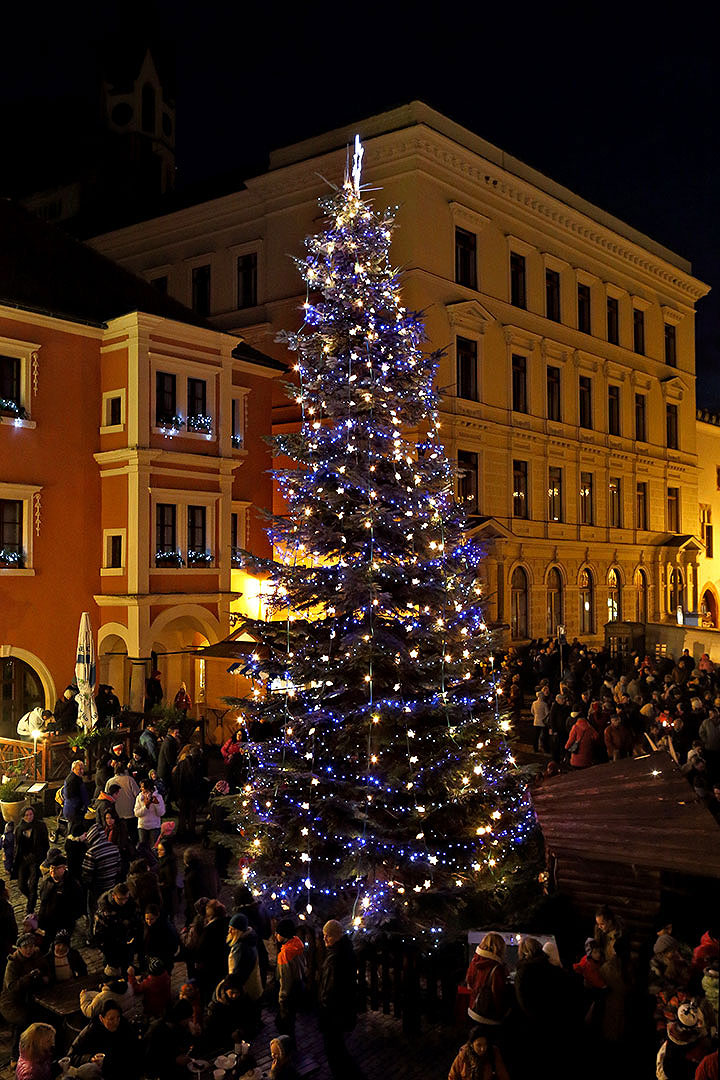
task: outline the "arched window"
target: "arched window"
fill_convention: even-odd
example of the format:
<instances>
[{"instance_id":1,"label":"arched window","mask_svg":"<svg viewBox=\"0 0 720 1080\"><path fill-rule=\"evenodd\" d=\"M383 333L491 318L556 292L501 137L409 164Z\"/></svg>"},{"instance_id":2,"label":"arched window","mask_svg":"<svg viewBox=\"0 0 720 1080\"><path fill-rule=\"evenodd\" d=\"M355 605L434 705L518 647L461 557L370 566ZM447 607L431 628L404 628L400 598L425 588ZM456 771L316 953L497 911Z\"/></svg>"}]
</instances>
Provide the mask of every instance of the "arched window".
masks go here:
<instances>
[{"instance_id":1,"label":"arched window","mask_svg":"<svg viewBox=\"0 0 720 1080\"><path fill-rule=\"evenodd\" d=\"M648 622L648 581L646 572L642 569L637 569L635 576L635 583L637 590L637 621L644 624Z\"/></svg>"},{"instance_id":2,"label":"arched window","mask_svg":"<svg viewBox=\"0 0 720 1080\"><path fill-rule=\"evenodd\" d=\"M608 610L608 622L618 621L622 619L622 606L621 583L619 572L614 568L610 568L607 578L608 590L608 598L607 602Z\"/></svg>"},{"instance_id":3,"label":"arched window","mask_svg":"<svg viewBox=\"0 0 720 1080\"><path fill-rule=\"evenodd\" d=\"M549 637L554 637L557 632L557 627L563 623L562 575L557 567L552 567L547 576L547 633Z\"/></svg>"},{"instance_id":4,"label":"arched window","mask_svg":"<svg viewBox=\"0 0 720 1080\"><path fill-rule=\"evenodd\" d=\"M700 608L702 616L702 625L706 627L712 627L714 628L718 626L718 610L716 598L710 589L706 589L702 595Z\"/></svg>"},{"instance_id":5,"label":"arched window","mask_svg":"<svg viewBox=\"0 0 720 1080\"><path fill-rule=\"evenodd\" d=\"M512 574L511 585L512 618L511 633L513 639L524 639L528 637L528 586L527 575L522 567L516 567Z\"/></svg>"},{"instance_id":6,"label":"arched window","mask_svg":"<svg viewBox=\"0 0 720 1080\"><path fill-rule=\"evenodd\" d=\"M685 602L685 584L683 575L680 569L673 568L670 572L669 579L669 601L668 610L671 615L675 615L679 607L684 610Z\"/></svg>"},{"instance_id":7,"label":"arched window","mask_svg":"<svg viewBox=\"0 0 720 1080\"><path fill-rule=\"evenodd\" d=\"M7 738L17 738L16 728L18 720L27 712L36 707L46 706L44 690L40 678L36 672L28 663L16 657L9 656L0 659L0 736Z\"/></svg>"},{"instance_id":8,"label":"arched window","mask_svg":"<svg viewBox=\"0 0 720 1080\"><path fill-rule=\"evenodd\" d=\"M156 99L155 90L151 84L145 84L142 89L141 104L141 126L143 131L152 134L155 132L155 107Z\"/></svg>"},{"instance_id":9,"label":"arched window","mask_svg":"<svg viewBox=\"0 0 720 1080\"><path fill-rule=\"evenodd\" d=\"M580 630L581 634L592 634L594 631L594 582L592 574L588 568L582 570L579 576L580 626Z\"/></svg>"}]
</instances>

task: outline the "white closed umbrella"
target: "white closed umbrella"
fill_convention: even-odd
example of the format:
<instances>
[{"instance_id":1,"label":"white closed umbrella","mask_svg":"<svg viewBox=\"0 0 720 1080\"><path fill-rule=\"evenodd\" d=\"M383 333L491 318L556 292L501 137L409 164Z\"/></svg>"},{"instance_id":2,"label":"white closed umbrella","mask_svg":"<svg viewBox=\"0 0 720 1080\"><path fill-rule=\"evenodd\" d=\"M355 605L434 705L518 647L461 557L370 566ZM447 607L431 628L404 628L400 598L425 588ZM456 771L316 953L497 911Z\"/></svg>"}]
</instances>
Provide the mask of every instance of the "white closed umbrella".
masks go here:
<instances>
[{"instance_id":1,"label":"white closed umbrella","mask_svg":"<svg viewBox=\"0 0 720 1080\"><path fill-rule=\"evenodd\" d=\"M89 613L82 612L79 629L75 670L75 675L78 691L76 698L78 705L78 726L87 732L96 726L98 717L96 705L93 693L96 677L95 654L93 637Z\"/></svg>"}]
</instances>

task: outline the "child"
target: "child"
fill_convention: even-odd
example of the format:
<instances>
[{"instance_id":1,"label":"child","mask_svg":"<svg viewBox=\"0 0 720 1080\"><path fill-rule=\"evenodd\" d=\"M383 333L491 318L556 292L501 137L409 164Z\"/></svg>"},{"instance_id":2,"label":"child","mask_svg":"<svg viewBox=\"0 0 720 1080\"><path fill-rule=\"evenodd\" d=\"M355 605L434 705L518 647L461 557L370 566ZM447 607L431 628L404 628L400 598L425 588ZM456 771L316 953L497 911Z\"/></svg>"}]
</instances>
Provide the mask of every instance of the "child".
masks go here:
<instances>
[{"instance_id":1,"label":"child","mask_svg":"<svg viewBox=\"0 0 720 1080\"><path fill-rule=\"evenodd\" d=\"M600 1003L607 989L607 985L600 970L604 960L603 950L599 942L591 938L586 941L586 951L581 960L573 965L573 970L583 977L583 990L585 1022L596 1028L601 1020L601 1008Z\"/></svg>"}]
</instances>

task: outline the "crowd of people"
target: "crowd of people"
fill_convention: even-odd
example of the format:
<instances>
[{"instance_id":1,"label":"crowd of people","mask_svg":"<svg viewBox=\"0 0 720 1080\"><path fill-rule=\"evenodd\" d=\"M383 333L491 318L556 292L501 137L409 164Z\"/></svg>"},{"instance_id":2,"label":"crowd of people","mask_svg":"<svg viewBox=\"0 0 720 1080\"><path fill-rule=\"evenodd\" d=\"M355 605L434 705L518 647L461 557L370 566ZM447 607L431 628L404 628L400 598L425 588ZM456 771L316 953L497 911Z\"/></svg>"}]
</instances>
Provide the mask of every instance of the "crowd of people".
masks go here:
<instances>
[{"instance_id":1,"label":"crowd of people","mask_svg":"<svg viewBox=\"0 0 720 1080\"><path fill-rule=\"evenodd\" d=\"M98 754L93 790L81 759L74 761L58 795L58 829L50 836L38 808L27 805L16 828L9 822L3 835L4 869L24 897L26 916L19 927L5 880L0 883L0 1013L11 1027L17 1080L48 1080L59 1072L92 1080L133 1076L178 1080L193 1062L224 1052L233 1076L254 1075L250 1043L262 1030L262 1004L273 1003L277 1035L271 1042L272 1080L295 1077L295 1024L297 1012L310 1000L305 945L291 916L274 921L245 884L236 887L228 904L219 900L224 866L220 847L208 841L208 829L225 815L213 819L213 795L231 792L229 780L221 779L211 789L203 747L192 741L183 744L180 725L172 719L164 734L151 716L129 758L121 741ZM344 1039L355 1023L356 969L352 945L340 923L330 920L324 927L324 959L314 997L331 1075L349 1079L358 1074ZM67 1047L43 1003L43 990L60 982L77 983L78 1029ZM246 746L240 736L232 736L222 748L234 791L244 773L238 765ZM88 987L88 958L94 957L98 975ZM185 980L171 979L177 964L185 966ZM198 809L209 806L208 819L198 822Z\"/></svg>"}]
</instances>

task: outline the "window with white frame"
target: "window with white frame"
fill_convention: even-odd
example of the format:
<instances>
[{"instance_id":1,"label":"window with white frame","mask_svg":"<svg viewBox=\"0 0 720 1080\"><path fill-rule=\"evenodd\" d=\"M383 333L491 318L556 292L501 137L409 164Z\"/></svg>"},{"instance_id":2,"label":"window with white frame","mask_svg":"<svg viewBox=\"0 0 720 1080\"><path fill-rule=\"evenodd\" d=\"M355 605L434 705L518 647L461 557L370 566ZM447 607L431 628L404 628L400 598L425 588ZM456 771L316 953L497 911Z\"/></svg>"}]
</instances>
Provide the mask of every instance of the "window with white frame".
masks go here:
<instances>
[{"instance_id":1,"label":"window with white frame","mask_svg":"<svg viewBox=\"0 0 720 1080\"><path fill-rule=\"evenodd\" d=\"M155 489L152 493L155 551L152 561L156 569L206 568L215 566L215 553L214 549L216 509L219 494L196 491L179 491L175 489Z\"/></svg>"},{"instance_id":2,"label":"window with white frame","mask_svg":"<svg viewBox=\"0 0 720 1080\"><path fill-rule=\"evenodd\" d=\"M0 573L33 574L33 549L34 525L40 521L39 516L35 518L35 496L41 492L42 487L9 483L0 483Z\"/></svg>"},{"instance_id":3,"label":"window with white frame","mask_svg":"<svg viewBox=\"0 0 720 1080\"><path fill-rule=\"evenodd\" d=\"M187 360L179 360L173 357L152 356L151 403L151 414L154 419L154 431L168 438L181 435L185 438L214 440L217 436L215 418L215 370L206 365Z\"/></svg>"},{"instance_id":4,"label":"window with white frame","mask_svg":"<svg viewBox=\"0 0 720 1080\"><path fill-rule=\"evenodd\" d=\"M33 380L33 365L35 365L35 376L37 380L37 351L40 345L0 337L0 422L13 424L34 426L31 422L31 396Z\"/></svg>"}]
</instances>

